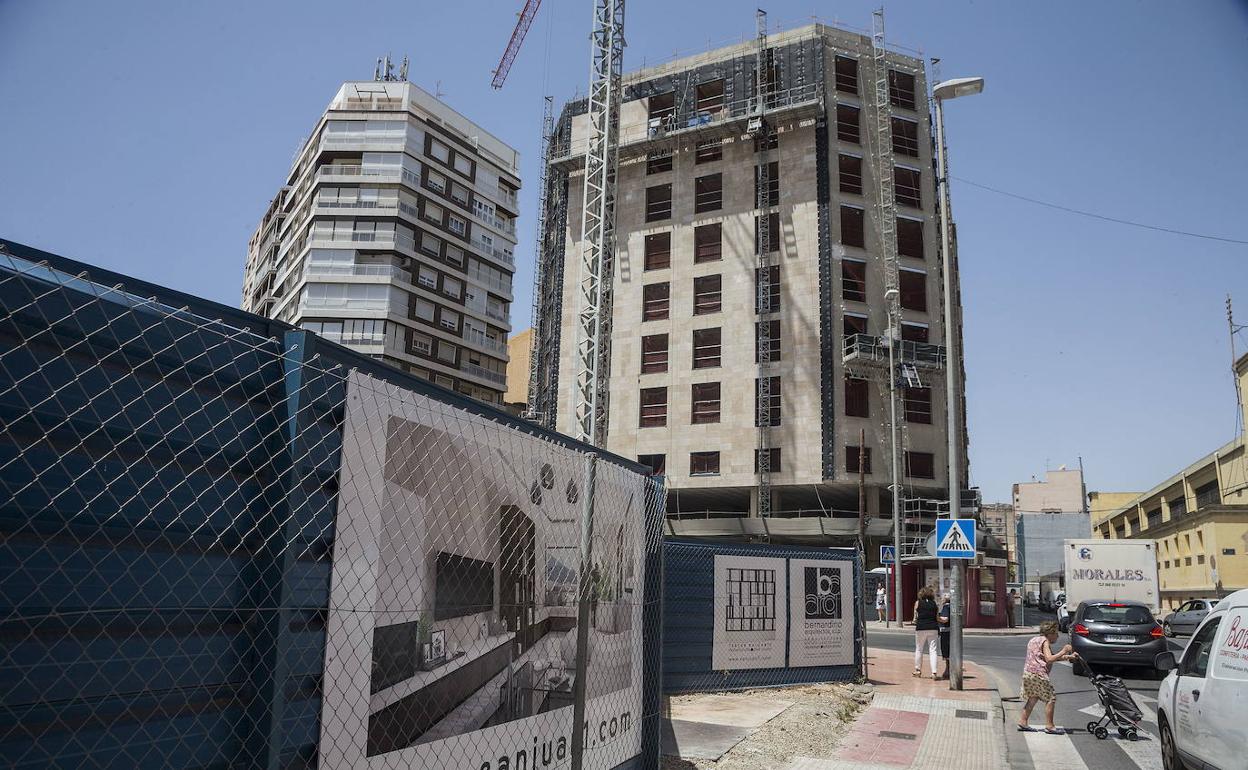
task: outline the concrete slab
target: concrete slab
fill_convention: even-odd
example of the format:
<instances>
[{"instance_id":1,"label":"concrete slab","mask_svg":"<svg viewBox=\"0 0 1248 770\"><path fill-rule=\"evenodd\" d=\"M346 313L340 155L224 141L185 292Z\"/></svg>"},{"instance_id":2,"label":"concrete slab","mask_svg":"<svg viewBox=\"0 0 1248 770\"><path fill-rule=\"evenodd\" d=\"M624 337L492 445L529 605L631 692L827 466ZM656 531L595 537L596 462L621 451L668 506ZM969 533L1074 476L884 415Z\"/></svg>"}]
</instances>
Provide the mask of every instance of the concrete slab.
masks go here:
<instances>
[{"instance_id":1,"label":"concrete slab","mask_svg":"<svg viewBox=\"0 0 1248 770\"><path fill-rule=\"evenodd\" d=\"M716 761L754 731L754 728L721 725L702 722L664 719L661 749L662 755L687 759L704 759Z\"/></svg>"},{"instance_id":2,"label":"concrete slab","mask_svg":"<svg viewBox=\"0 0 1248 770\"><path fill-rule=\"evenodd\" d=\"M670 715L672 719L738 727L757 728L774 718L792 705L793 701L777 699L731 695L707 695L679 701L673 701L670 705Z\"/></svg>"}]
</instances>

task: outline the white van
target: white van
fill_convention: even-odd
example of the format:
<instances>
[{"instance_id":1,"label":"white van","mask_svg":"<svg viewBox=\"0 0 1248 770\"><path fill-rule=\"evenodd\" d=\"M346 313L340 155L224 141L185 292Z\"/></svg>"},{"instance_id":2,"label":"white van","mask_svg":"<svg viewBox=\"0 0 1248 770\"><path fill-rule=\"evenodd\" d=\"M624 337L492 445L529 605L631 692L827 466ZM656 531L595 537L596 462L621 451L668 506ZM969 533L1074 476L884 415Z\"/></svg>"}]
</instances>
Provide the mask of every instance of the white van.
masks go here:
<instances>
[{"instance_id":1,"label":"white van","mask_svg":"<svg viewBox=\"0 0 1248 770\"><path fill-rule=\"evenodd\" d=\"M1248 589L1235 592L1218 603L1195 632L1179 660L1172 651L1156 655L1155 664L1159 670L1170 670L1158 691L1158 721L1161 734L1161 752L1166 770L1193 768L1224 770L1244 767L1244 746L1248 731L1245 727L1245 715L1248 711L1248 593Z\"/></svg>"}]
</instances>

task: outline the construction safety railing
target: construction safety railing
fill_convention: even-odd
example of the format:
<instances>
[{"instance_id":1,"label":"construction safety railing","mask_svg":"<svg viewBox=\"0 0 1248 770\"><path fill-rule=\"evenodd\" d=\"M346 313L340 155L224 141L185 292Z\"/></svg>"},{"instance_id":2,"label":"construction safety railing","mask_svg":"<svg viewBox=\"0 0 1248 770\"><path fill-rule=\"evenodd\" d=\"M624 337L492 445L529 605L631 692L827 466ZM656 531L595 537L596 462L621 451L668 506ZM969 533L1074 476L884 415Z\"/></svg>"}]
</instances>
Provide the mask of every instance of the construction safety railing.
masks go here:
<instances>
[{"instance_id":1,"label":"construction safety railing","mask_svg":"<svg viewBox=\"0 0 1248 770\"><path fill-rule=\"evenodd\" d=\"M865 334L853 334L844 336L843 345L843 358L846 363L860 362L887 365L889 350L889 341L887 337L881 337ZM895 343L899 363L930 367L944 367L946 358L944 346L898 339Z\"/></svg>"},{"instance_id":2,"label":"construction safety railing","mask_svg":"<svg viewBox=\"0 0 1248 770\"><path fill-rule=\"evenodd\" d=\"M662 485L645 468L546 431L286 325L0 241L0 655L0 755L10 767L459 768L658 766ZM575 731L586 736L580 756L573 757ZM581 706L586 723L574 727L572 713Z\"/></svg>"}]
</instances>

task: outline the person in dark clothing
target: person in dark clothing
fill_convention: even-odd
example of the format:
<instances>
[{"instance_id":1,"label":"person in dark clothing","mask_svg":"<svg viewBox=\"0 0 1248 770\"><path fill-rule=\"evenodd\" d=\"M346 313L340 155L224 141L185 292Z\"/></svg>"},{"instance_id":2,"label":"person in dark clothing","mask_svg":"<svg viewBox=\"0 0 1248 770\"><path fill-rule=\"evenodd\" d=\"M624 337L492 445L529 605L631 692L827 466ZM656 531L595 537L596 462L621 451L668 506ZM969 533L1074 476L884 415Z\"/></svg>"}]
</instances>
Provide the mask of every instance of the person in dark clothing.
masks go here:
<instances>
[{"instance_id":1,"label":"person in dark clothing","mask_svg":"<svg viewBox=\"0 0 1248 770\"><path fill-rule=\"evenodd\" d=\"M939 626L938 631L941 656L944 662L944 671L937 679L945 680L949 679L950 633L951 605L949 597L945 595L937 618Z\"/></svg>"},{"instance_id":2,"label":"person in dark clothing","mask_svg":"<svg viewBox=\"0 0 1248 770\"><path fill-rule=\"evenodd\" d=\"M916 640L914 677L922 677L921 664L923 648L927 647L930 664L930 668L933 679L937 677L938 611L934 590L929 586L924 586L919 592L914 607L914 612Z\"/></svg>"}]
</instances>

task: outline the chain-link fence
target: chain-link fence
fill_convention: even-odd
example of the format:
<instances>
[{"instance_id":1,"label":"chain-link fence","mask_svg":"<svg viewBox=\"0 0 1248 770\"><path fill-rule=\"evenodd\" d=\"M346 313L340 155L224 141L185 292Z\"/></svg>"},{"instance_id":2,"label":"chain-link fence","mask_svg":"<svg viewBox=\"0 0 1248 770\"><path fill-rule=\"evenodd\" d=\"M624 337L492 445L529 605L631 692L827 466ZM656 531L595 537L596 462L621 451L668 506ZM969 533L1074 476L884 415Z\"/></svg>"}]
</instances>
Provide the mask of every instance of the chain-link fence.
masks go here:
<instances>
[{"instance_id":1,"label":"chain-link fence","mask_svg":"<svg viewBox=\"0 0 1248 770\"><path fill-rule=\"evenodd\" d=\"M755 544L751 545L670 540L664 545L664 691L670 693L732 690L792 685L801 683L857 680L862 675L864 633L861 601L863 581L861 557L856 549Z\"/></svg>"},{"instance_id":2,"label":"chain-link fence","mask_svg":"<svg viewBox=\"0 0 1248 770\"><path fill-rule=\"evenodd\" d=\"M0 550L0 757L14 767L480 768L612 767L658 761L662 488L636 466L531 426L289 327L168 292L144 299L151 286L106 288L65 260L42 261L19 246L0 256Z\"/></svg>"}]
</instances>

